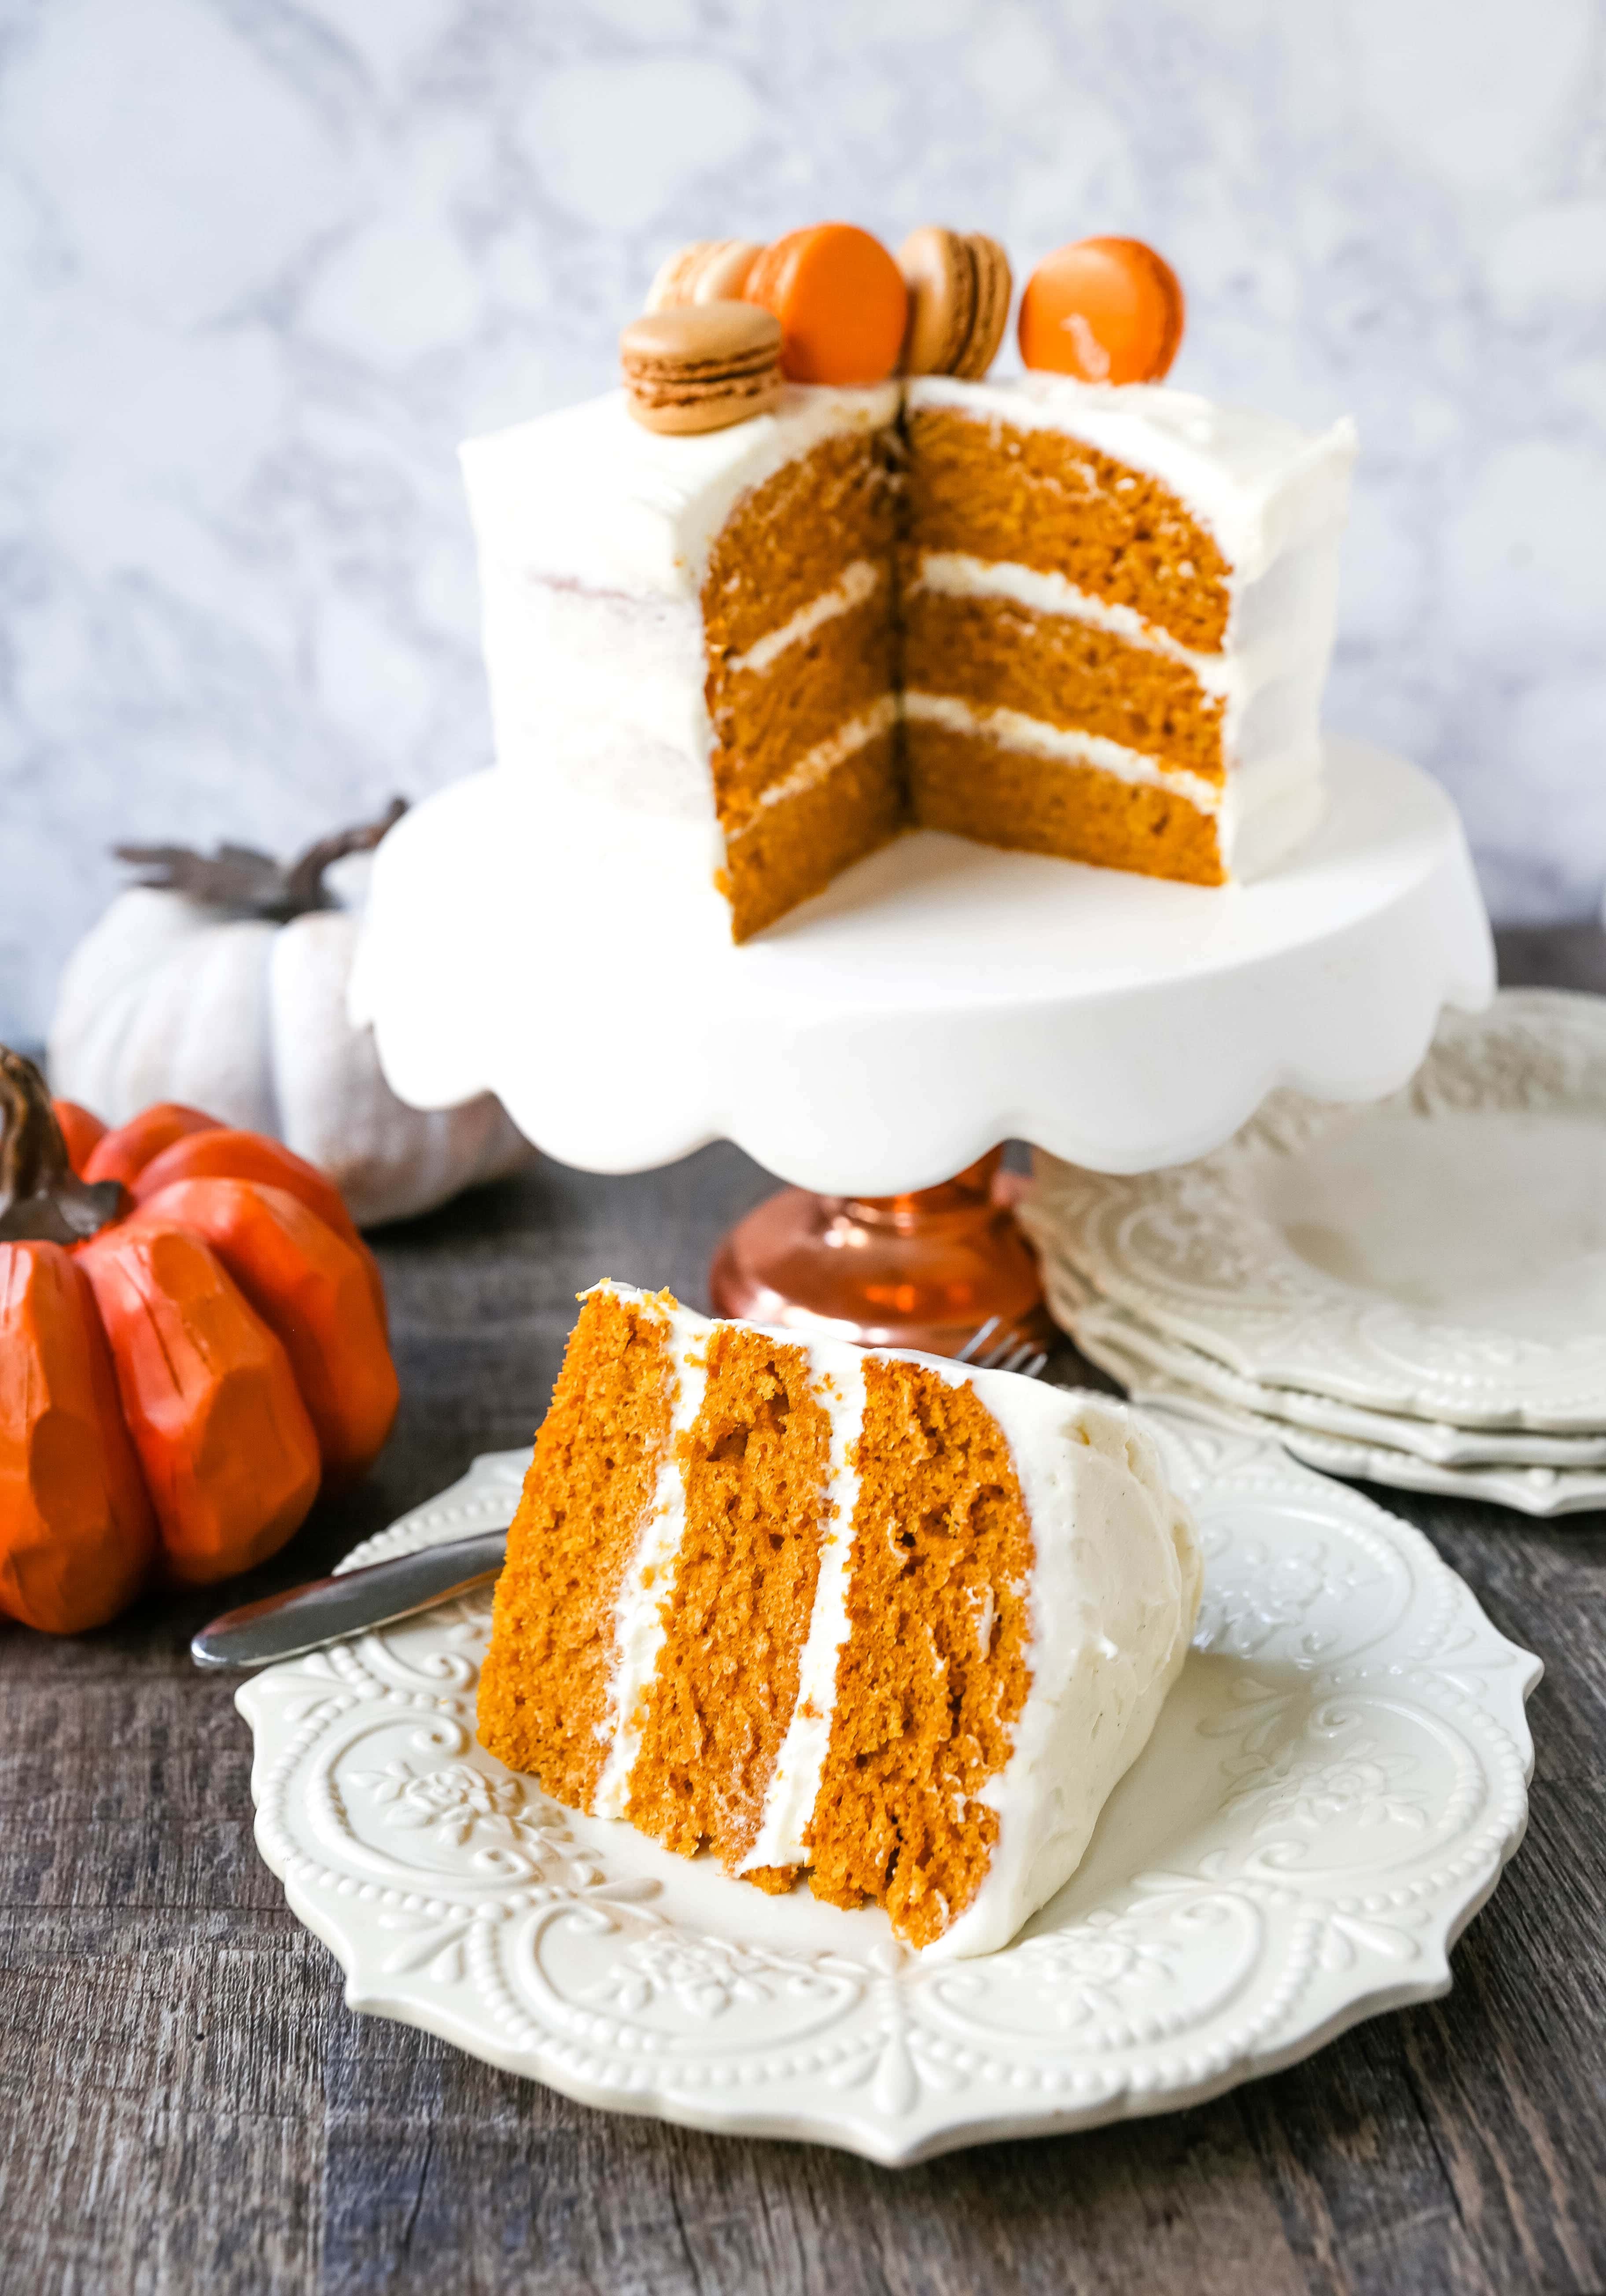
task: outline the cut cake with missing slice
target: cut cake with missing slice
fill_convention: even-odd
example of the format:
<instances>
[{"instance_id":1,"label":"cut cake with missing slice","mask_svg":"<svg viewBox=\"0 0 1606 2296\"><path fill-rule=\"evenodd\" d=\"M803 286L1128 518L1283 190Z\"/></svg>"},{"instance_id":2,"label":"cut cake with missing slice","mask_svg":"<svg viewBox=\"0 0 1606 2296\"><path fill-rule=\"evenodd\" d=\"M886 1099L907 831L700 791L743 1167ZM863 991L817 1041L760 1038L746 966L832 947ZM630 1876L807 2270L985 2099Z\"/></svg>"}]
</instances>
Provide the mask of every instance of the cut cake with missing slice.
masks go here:
<instances>
[{"instance_id":1,"label":"cut cake with missing slice","mask_svg":"<svg viewBox=\"0 0 1606 2296\"><path fill-rule=\"evenodd\" d=\"M684 1856L709 1848L732 1874L780 1891L807 1870L815 1895L840 1906L882 1903L901 1939L939 1956L978 1955L1001 1947L1075 1870L1109 1792L1144 1746L1189 1646L1201 1570L1192 1531L1150 1440L1121 1406L930 1357L856 1348L689 1314L672 1300L602 1283L586 1296L510 1535L479 1695L479 1736L489 1751L581 1811L627 1820Z\"/></svg>"},{"instance_id":2,"label":"cut cake with missing slice","mask_svg":"<svg viewBox=\"0 0 1606 2296\"><path fill-rule=\"evenodd\" d=\"M742 941L774 924L907 826L937 829L1001 847L1211 886L1264 874L1295 852L1323 811L1320 703L1333 636L1338 563L1356 437L1346 421L1320 434L1160 386L1090 386L1061 375L1030 374L1009 383L926 375L867 388L786 387L773 411L701 438L655 436L633 421L619 393L467 444L463 455L481 558L486 654L500 765L547 809L546 837L605 883L642 860L648 883L677 892L705 927Z\"/></svg>"}]
</instances>

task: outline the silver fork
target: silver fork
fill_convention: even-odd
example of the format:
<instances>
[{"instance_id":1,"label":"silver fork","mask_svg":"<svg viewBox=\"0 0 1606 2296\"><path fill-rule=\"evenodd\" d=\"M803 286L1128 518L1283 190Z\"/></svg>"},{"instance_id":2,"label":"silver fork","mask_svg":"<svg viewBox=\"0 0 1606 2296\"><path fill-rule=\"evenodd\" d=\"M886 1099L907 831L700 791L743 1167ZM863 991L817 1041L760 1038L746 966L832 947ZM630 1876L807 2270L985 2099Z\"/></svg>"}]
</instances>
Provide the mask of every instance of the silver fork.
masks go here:
<instances>
[{"instance_id":1,"label":"silver fork","mask_svg":"<svg viewBox=\"0 0 1606 2296\"><path fill-rule=\"evenodd\" d=\"M232 1611L214 1620L191 1640L192 1660L201 1669L249 1668L276 1662L400 1621L495 1580L504 1561L506 1527L307 1583ZM1010 1371L1031 1379L1041 1375L1048 1354L1008 1332L995 1341L1002 1319L995 1316L979 1327L954 1360L978 1369Z\"/></svg>"},{"instance_id":2,"label":"silver fork","mask_svg":"<svg viewBox=\"0 0 1606 2296\"><path fill-rule=\"evenodd\" d=\"M979 1328L952 1360L982 1370L1011 1372L1029 1379L1038 1378L1048 1362L1048 1352L1038 1349L1031 1340L1015 1343L1007 1330L1003 1339L989 1346L1004 1318L995 1315Z\"/></svg>"}]
</instances>

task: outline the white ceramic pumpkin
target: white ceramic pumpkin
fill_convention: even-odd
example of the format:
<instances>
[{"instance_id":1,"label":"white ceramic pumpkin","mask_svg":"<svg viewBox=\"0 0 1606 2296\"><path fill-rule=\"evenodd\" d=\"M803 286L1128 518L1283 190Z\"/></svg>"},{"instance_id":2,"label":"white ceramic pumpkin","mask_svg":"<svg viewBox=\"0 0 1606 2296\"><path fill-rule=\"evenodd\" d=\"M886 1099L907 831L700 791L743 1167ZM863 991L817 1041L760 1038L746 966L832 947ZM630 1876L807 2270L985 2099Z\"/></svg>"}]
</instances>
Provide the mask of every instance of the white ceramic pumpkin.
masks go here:
<instances>
[{"instance_id":1,"label":"white ceramic pumpkin","mask_svg":"<svg viewBox=\"0 0 1606 2296\"><path fill-rule=\"evenodd\" d=\"M419 1111L399 1102L384 1081L370 1030L350 1025L346 998L373 849L405 808L397 800L382 821L323 840L287 868L248 849L225 846L210 857L179 848L118 848L119 857L144 869L145 880L122 893L70 957L61 982L47 1047L51 1089L117 1126L157 1100L193 1104L228 1123L274 1136L330 1174L359 1224L374 1225L429 1210L468 1186L511 1173L535 1153L490 1095L444 1111Z\"/></svg>"}]
</instances>

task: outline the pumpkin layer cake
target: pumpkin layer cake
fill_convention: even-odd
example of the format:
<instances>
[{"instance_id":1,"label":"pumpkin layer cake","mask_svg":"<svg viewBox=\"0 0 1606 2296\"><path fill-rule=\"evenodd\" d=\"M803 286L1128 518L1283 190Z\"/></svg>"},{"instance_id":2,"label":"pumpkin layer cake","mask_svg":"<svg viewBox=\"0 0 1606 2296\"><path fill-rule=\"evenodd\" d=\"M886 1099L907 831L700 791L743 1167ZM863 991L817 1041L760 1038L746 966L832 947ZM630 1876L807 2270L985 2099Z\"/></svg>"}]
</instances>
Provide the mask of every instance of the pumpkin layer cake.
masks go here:
<instances>
[{"instance_id":1,"label":"pumpkin layer cake","mask_svg":"<svg viewBox=\"0 0 1606 2296\"><path fill-rule=\"evenodd\" d=\"M1338 554L1355 441L1348 422L1319 436L1158 386L1106 387L1033 373L1000 384L928 374L864 389L785 386L774 410L703 437L656 436L631 419L621 393L468 444L463 455L481 556L486 650L500 765L563 798L565 849L601 873L628 839L648 840L651 873L721 892L720 922L741 941L774 922L902 828L923 824L1000 845L1212 885L1265 872L1297 847L1322 810L1319 703L1332 639Z\"/></svg>"},{"instance_id":2,"label":"pumpkin layer cake","mask_svg":"<svg viewBox=\"0 0 1606 2296\"><path fill-rule=\"evenodd\" d=\"M1075 1870L1108 1793L1143 1748L1184 1656L1197 1612L1200 1568L1192 1533L1149 1440L1119 1406L928 1357L860 1349L688 1314L670 1300L603 1283L586 1295L510 1534L479 1701L479 1735L488 1750L578 1809L629 1821L684 1856L709 1849L732 1874L775 1892L808 1872L815 1895L844 1907L880 1902L906 1942L939 1955L977 1955L1002 1946Z\"/></svg>"}]
</instances>

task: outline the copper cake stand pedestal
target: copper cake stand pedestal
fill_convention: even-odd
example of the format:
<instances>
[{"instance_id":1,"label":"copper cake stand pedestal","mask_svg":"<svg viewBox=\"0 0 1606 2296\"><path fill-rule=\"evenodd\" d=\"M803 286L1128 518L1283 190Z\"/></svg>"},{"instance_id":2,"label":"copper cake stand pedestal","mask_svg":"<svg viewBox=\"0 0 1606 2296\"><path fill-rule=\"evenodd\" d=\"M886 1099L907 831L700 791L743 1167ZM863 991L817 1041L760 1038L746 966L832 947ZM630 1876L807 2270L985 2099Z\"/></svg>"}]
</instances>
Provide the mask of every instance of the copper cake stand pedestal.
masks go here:
<instances>
[{"instance_id":1,"label":"copper cake stand pedestal","mask_svg":"<svg viewBox=\"0 0 1606 2296\"><path fill-rule=\"evenodd\" d=\"M726 1234L710 1263L709 1294L714 1311L819 1337L955 1355L989 1321L996 1324L990 1345L1012 1339L1051 1347L1057 1337L1045 1305L1035 1256L1011 1209L1025 1180L1003 1169L999 1146L946 1183L919 1191L881 1197L819 1194L799 1188L786 1189L763 1202Z\"/></svg>"}]
</instances>

